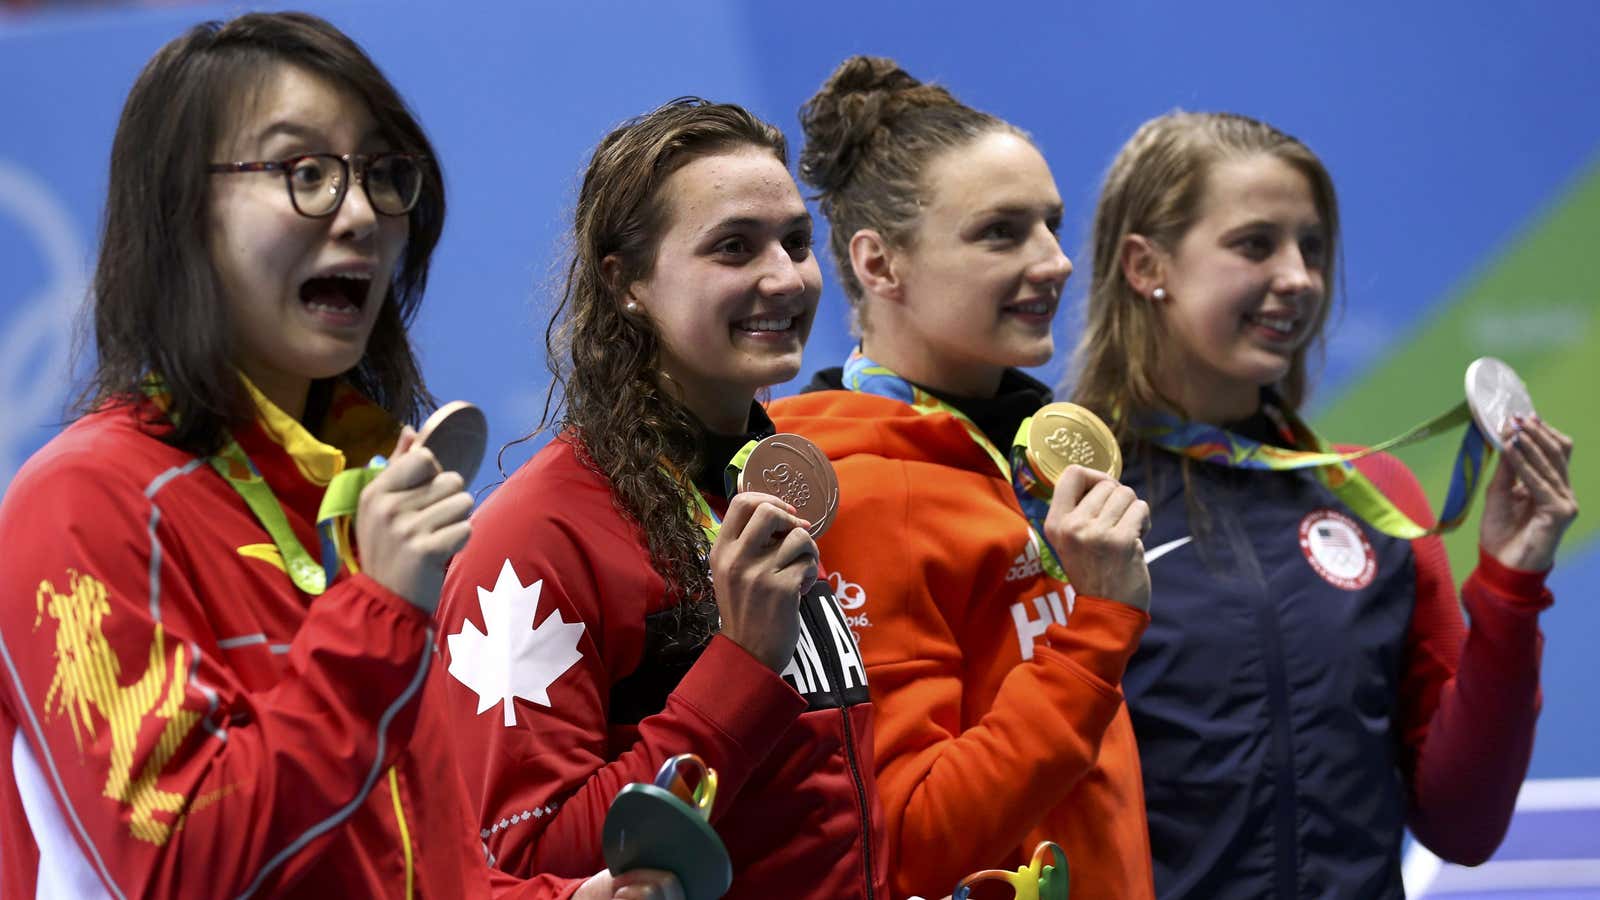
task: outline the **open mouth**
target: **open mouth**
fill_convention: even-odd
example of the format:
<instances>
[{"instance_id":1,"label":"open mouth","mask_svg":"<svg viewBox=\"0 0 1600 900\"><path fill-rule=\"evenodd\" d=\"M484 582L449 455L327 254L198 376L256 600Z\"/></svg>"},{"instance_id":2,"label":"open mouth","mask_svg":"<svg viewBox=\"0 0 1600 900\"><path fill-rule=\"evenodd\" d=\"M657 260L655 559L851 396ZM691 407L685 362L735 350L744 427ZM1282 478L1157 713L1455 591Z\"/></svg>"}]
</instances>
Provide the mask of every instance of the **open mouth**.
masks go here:
<instances>
[{"instance_id":1,"label":"open mouth","mask_svg":"<svg viewBox=\"0 0 1600 900\"><path fill-rule=\"evenodd\" d=\"M359 274L334 274L310 278L302 284L299 293L301 301L313 314L340 322L355 321L367 301L371 282L370 276Z\"/></svg>"}]
</instances>

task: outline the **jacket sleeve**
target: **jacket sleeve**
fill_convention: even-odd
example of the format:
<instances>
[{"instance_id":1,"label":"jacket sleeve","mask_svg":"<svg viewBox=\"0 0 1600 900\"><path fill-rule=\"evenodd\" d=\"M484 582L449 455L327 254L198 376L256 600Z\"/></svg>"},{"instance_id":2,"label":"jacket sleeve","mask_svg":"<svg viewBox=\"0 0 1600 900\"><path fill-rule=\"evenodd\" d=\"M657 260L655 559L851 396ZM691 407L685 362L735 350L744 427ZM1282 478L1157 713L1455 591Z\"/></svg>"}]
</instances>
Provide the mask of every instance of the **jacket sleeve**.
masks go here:
<instances>
[{"instance_id":1,"label":"jacket sleeve","mask_svg":"<svg viewBox=\"0 0 1600 900\"><path fill-rule=\"evenodd\" d=\"M1401 758L1409 789L1408 825L1421 842L1443 859L1471 866L1489 859L1505 835L1530 758L1539 706L1539 671L1542 643L1537 614L1553 602L1542 575L1509 570L1485 553L1461 590L1472 628L1464 624L1443 542L1432 535L1412 542L1416 569L1416 595L1400 697ZM1397 459L1381 454L1363 460L1363 471L1407 514L1419 522L1433 522L1425 495L1413 475Z\"/></svg>"},{"instance_id":2,"label":"jacket sleeve","mask_svg":"<svg viewBox=\"0 0 1600 900\"><path fill-rule=\"evenodd\" d=\"M1120 677L1150 619L1145 613L1112 601L1079 595L1066 626L1051 624L1031 655L1007 673L989 710L970 724L965 673L995 666L994 660L970 658L958 609L981 599L960 596L951 571L971 567L971 560L952 559L953 530L926 527L938 511L919 510L913 527L911 485L903 465L847 458L838 462L841 480L853 485L852 514L840 515L822 544L828 566L859 589L870 625L859 632L874 705L878 786L886 816L895 893L942 897L962 877L1009 857L1044 813L1058 806L1096 762L1102 737L1122 703ZM957 511L949 511L950 522L962 521ZM1006 609L987 610L1005 617Z\"/></svg>"},{"instance_id":3,"label":"jacket sleeve","mask_svg":"<svg viewBox=\"0 0 1600 900\"><path fill-rule=\"evenodd\" d=\"M280 891L297 880L408 742L430 657L431 625L425 615L365 576L345 579L314 601L286 656L290 673L268 691L245 691L221 661L206 610L225 604L250 603L249 596L197 596L182 539L162 516L162 479L142 486L120 468L68 458L13 484L0 515L0 545L8 549L1 571L0 648L5 664L0 696L13 713L81 852L116 897L178 896L203 883L216 897ZM190 466L167 476L193 477Z\"/></svg>"},{"instance_id":4,"label":"jacket sleeve","mask_svg":"<svg viewBox=\"0 0 1600 900\"><path fill-rule=\"evenodd\" d=\"M683 752L696 752L720 774L716 810L727 810L753 771L805 707L805 701L774 673L725 637L715 636L667 699L664 710L639 722L636 735L609 728L610 686L636 666L642 644L647 598L636 591L602 590L603 571L641 565L638 560L618 557L641 552L634 542L601 540L606 523L585 522L572 510L519 502L510 496L479 511L472 541L450 567L440 613L446 647L448 712L459 747L458 755L494 866L518 876L537 872L579 878L603 868L602 827L611 801L625 784L651 781L664 760ZM504 675L486 679L472 661L485 653L505 655ZM521 612L502 619L515 625L486 626L508 604ZM631 736L617 744L618 732Z\"/></svg>"}]
</instances>

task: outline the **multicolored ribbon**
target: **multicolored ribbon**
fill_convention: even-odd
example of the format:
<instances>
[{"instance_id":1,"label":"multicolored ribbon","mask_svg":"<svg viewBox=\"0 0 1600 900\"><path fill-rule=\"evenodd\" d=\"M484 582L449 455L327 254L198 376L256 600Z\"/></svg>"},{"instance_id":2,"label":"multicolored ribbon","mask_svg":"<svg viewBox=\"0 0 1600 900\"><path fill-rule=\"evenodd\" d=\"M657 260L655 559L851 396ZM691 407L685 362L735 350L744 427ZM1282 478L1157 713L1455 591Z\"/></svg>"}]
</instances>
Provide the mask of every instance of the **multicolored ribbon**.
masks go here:
<instances>
[{"instance_id":1,"label":"multicolored ribbon","mask_svg":"<svg viewBox=\"0 0 1600 900\"><path fill-rule=\"evenodd\" d=\"M1475 422L1465 402L1390 439L1360 451L1337 453L1292 411L1269 397L1264 409L1292 448L1264 444L1214 425L1183 420L1161 412L1140 417L1136 430L1142 439L1161 449L1202 462L1242 469L1281 471L1307 468L1349 508L1376 529L1391 536L1408 539L1449 532L1465 521L1486 461L1493 451ZM1436 526L1427 529L1408 516L1352 465L1360 458L1422 440L1463 423L1468 424L1454 464L1449 489Z\"/></svg>"},{"instance_id":2,"label":"multicolored ribbon","mask_svg":"<svg viewBox=\"0 0 1600 900\"><path fill-rule=\"evenodd\" d=\"M681 484L690 496L689 514L706 536L709 543L715 543L720 531L721 519L694 482L664 463L661 469ZM725 496L731 498L736 492L738 479L751 453L759 442L755 440L749 440L735 454L727 465L724 472Z\"/></svg>"},{"instance_id":3,"label":"multicolored ribbon","mask_svg":"<svg viewBox=\"0 0 1600 900\"><path fill-rule=\"evenodd\" d=\"M360 493L382 469L386 461L382 456L374 457L367 467L340 471L330 481L319 506L316 525L321 538L320 563L312 557L295 534L279 501L255 465L233 437L228 435L226 443L207 461L243 500L272 540L284 563L284 569L298 589L311 596L323 594L343 565L353 574L359 571L350 537ZM145 394L172 419L170 397L159 380L152 378L146 381Z\"/></svg>"},{"instance_id":4,"label":"multicolored ribbon","mask_svg":"<svg viewBox=\"0 0 1600 900\"><path fill-rule=\"evenodd\" d=\"M972 440L989 456L1002 476L1011 484L1028 526L1030 540L1038 551L1041 567L1051 578L1066 583L1067 577L1052 547L1043 537L1044 522L1049 509L1052 491L1034 472L1026 460L1025 445L1029 421L1025 419L1014 438L1010 461L968 416L927 391L909 382L888 368L866 357L858 346L851 353L844 367L843 382L848 390L890 398L907 404L922 415L949 414L959 422Z\"/></svg>"}]
</instances>

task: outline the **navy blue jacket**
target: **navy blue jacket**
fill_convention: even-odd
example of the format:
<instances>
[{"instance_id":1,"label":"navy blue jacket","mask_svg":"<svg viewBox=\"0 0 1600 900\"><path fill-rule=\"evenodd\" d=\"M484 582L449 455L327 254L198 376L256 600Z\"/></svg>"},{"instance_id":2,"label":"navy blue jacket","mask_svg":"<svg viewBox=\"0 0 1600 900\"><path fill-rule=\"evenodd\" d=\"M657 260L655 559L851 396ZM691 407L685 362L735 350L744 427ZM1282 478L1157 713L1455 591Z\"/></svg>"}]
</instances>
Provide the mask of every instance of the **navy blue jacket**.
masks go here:
<instances>
[{"instance_id":1,"label":"navy blue jacket","mask_svg":"<svg viewBox=\"0 0 1600 900\"><path fill-rule=\"evenodd\" d=\"M1152 622L1124 677L1124 687L1140 748L1158 895L1165 898L1403 898L1399 861L1408 803L1400 766L1399 688L1417 581L1410 541L1387 537L1366 525L1307 472L1253 472L1191 462L1192 501L1186 502L1178 457L1157 451L1132 454L1123 476L1152 506L1153 530L1145 540L1153 585Z\"/></svg>"}]
</instances>

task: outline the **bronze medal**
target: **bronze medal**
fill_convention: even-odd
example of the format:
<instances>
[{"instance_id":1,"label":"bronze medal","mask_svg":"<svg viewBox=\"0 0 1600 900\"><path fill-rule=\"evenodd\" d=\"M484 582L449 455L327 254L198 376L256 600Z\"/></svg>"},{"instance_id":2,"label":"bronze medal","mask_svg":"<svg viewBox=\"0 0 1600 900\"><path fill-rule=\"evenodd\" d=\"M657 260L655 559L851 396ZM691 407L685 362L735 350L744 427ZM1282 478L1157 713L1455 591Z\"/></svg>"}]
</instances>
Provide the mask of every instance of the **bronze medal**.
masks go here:
<instances>
[{"instance_id":1,"label":"bronze medal","mask_svg":"<svg viewBox=\"0 0 1600 900\"><path fill-rule=\"evenodd\" d=\"M1052 489L1067 466L1075 464L1107 473L1114 478L1120 477L1122 462L1120 449L1113 433L1099 417L1084 407L1066 402L1057 402L1046 405L1033 415L1026 439L1026 455L1036 474Z\"/></svg>"},{"instance_id":2,"label":"bronze medal","mask_svg":"<svg viewBox=\"0 0 1600 900\"><path fill-rule=\"evenodd\" d=\"M839 485L831 463L817 446L805 438L795 434L779 433L763 439L752 449L738 478L738 492L755 491L773 495L795 507L799 516L811 523L809 530L813 537L820 537L834 519L839 502Z\"/></svg>"},{"instance_id":3,"label":"bronze medal","mask_svg":"<svg viewBox=\"0 0 1600 900\"><path fill-rule=\"evenodd\" d=\"M439 408L426 420L418 433L418 444L432 451L442 470L458 472L469 486L481 466L487 445L488 431L486 416L477 406L465 401L452 401Z\"/></svg>"}]
</instances>

